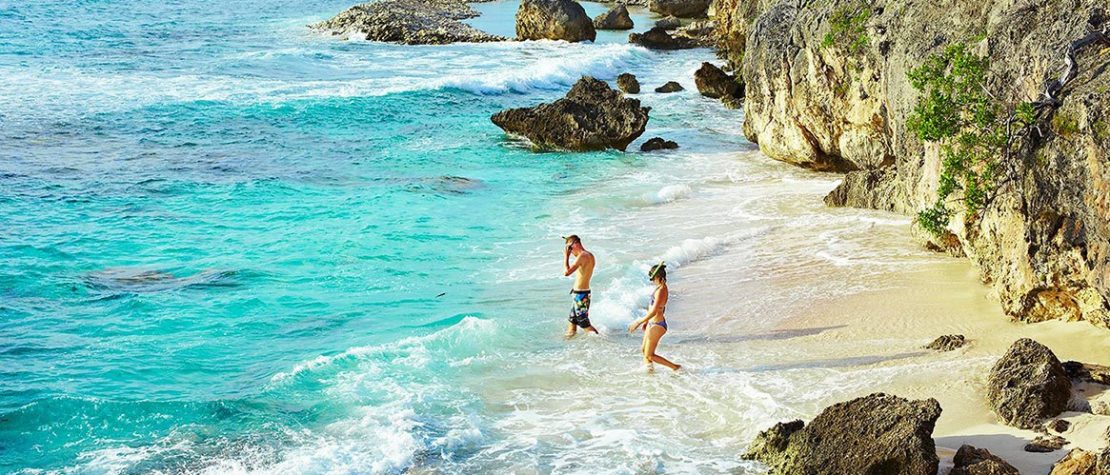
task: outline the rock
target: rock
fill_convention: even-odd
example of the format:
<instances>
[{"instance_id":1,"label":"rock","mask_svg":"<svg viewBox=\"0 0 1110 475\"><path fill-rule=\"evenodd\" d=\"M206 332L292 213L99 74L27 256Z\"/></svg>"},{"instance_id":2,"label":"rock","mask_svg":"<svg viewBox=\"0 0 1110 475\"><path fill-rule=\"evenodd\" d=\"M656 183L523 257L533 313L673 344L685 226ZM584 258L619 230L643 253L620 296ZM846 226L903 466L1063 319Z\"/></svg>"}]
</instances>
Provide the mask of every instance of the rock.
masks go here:
<instances>
[{"instance_id":1,"label":"rock","mask_svg":"<svg viewBox=\"0 0 1110 475\"><path fill-rule=\"evenodd\" d=\"M668 150L680 148L676 142L657 137L653 137L641 145L640 150L644 152L647 152L666 149Z\"/></svg>"},{"instance_id":2,"label":"rock","mask_svg":"<svg viewBox=\"0 0 1110 475\"><path fill-rule=\"evenodd\" d=\"M1048 348L1032 340L1023 338L1014 343L1007 352L992 368L988 381L988 399L996 414L1007 424L1026 429L1034 429L1040 427L1044 419L1056 416L1066 409L1071 393L1071 382L1057 358Z\"/></svg>"},{"instance_id":3,"label":"rock","mask_svg":"<svg viewBox=\"0 0 1110 475\"><path fill-rule=\"evenodd\" d=\"M670 35L664 28L656 26L643 33L633 33L629 35L629 42L643 46L650 49L665 50L673 50L695 48L702 46L698 42L690 38Z\"/></svg>"},{"instance_id":4,"label":"rock","mask_svg":"<svg viewBox=\"0 0 1110 475\"><path fill-rule=\"evenodd\" d=\"M736 78L726 73L719 68L707 62L703 62L701 66L694 74L695 83L700 94L706 97L717 99L728 97L735 98L739 98L743 96L743 88Z\"/></svg>"},{"instance_id":5,"label":"rock","mask_svg":"<svg viewBox=\"0 0 1110 475\"><path fill-rule=\"evenodd\" d=\"M671 30L679 28L682 24L680 19L674 16L667 16L660 19L655 22L655 26L667 30Z\"/></svg>"},{"instance_id":6,"label":"rock","mask_svg":"<svg viewBox=\"0 0 1110 475\"><path fill-rule=\"evenodd\" d=\"M655 92L660 93L671 93L681 91L685 89L678 83L674 81L669 81L663 85L655 88Z\"/></svg>"},{"instance_id":7,"label":"rock","mask_svg":"<svg viewBox=\"0 0 1110 475\"><path fill-rule=\"evenodd\" d=\"M1088 400L1088 403L1090 412L1096 415L1110 416L1110 391L1103 391L1097 396Z\"/></svg>"},{"instance_id":8,"label":"rock","mask_svg":"<svg viewBox=\"0 0 1110 475\"><path fill-rule=\"evenodd\" d=\"M1106 385L1110 385L1110 367L1106 366L1091 364L1087 364L1074 361L1068 361L1063 363L1063 365L1069 377L1082 381Z\"/></svg>"},{"instance_id":9,"label":"rock","mask_svg":"<svg viewBox=\"0 0 1110 475\"><path fill-rule=\"evenodd\" d=\"M616 83L619 89L624 92L630 94L638 94L640 91L640 85L637 79L633 74L627 73L622 73L616 77Z\"/></svg>"},{"instance_id":10,"label":"rock","mask_svg":"<svg viewBox=\"0 0 1110 475\"><path fill-rule=\"evenodd\" d=\"M587 15L582 6L573 0L522 0L516 14L516 32L518 40L564 40L569 42L594 41L596 37L596 31L593 22Z\"/></svg>"},{"instance_id":11,"label":"rock","mask_svg":"<svg viewBox=\"0 0 1110 475\"><path fill-rule=\"evenodd\" d=\"M675 37L688 39L702 47L714 47L716 40L716 23L711 20L698 20L687 25L676 28L673 34Z\"/></svg>"},{"instance_id":12,"label":"rock","mask_svg":"<svg viewBox=\"0 0 1110 475\"><path fill-rule=\"evenodd\" d=\"M1055 419L1046 424L1046 429L1051 432L1059 433L1063 433L1067 431L1070 427L1070 422L1066 420L1062 419Z\"/></svg>"},{"instance_id":13,"label":"rock","mask_svg":"<svg viewBox=\"0 0 1110 475\"><path fill-rule=\"evenodd\" d=\"M941 413L940 405L933 399L916 401L878 393L828 407L807 425L797 421L777 425L758 435L742 458L758 460L771 468L772 473L789 474L872 474L936 475L939 463L931 433Z\"/></svg>"},{"instance_id":14,"label":"rock","mask_svg":"<svg viewBox=\"0 0 1110 475\"><path fill-rule=\"evenodd\" d=\"M1080 449L1073 449L1060 460L1053 465L1050 475L1105 475L1110 474L1110 449L1107 449L1100 453L1092 452Z\"/></svg>"},{"instance_id":15,"label":"rock","mask_svg":"<svg viewBox=\"0 0 1110 475\"><path fill-rule=\"evenodd\" d=\"M648 119L649 108L641 107L639 100L624 97L619 91L611 89L605 82L589 77L583 77L570 90L564 98L533 107L504 110L493 115L490 120L507 132L527 137L537 149L557 149L577 151L598 150L609 148L623 150L644 132Z\"/></svg>"},{"instance_id":16,"label":"rock","mask_svg":"<svg viewBox=\"0 0 1110 475\"><path fill-rule=\"evenodd\" d=\"M683 18L701 18L706 17L710 2L709 0L650 0L648 4L649 10L658 14Z\"/></svg>"},{"instance_id":17,"label":"rock","mask_svg":"<svg viewBox=\"0 0 1110 475\"><path fill-rule=\"evenodd\" d=\"M1044 453L1051 452L1062 449L1068 443L1067 440L1062 437L1056 436L1042 436L1025 445L1024 450L1025 452Z\"/></svg>"},{"instance_id":18,"label":"rock","mask_svg":"<svg viewBox=\"0 0 1110 475\"><path fill-rule=\"evenodd\" d=\"M745 81L744 134L771 158L804 167L847 172L849 206L873 207L911 216L935 203L944 158L941 144L920 140L908 123L921 94L911 86L907 73L933 55L959 43L990 59L986 79L990 94L1009 106L1041 96L1046 80L1058 78L1066 63L1062 48L1110 24L1105 0L1071 0L1064 6L1050 2L944 2L880 0L779 1L775 0L713 0L720 53ZM1055 319L1086 322L1110 329L1110 161L1110 55L1099 54L1105 46L1100 41L1079 51L1079 74L1058 97L1062 105L1046 117L1040 129L1049 131L1007 163L1035 163L1009 172L1022 177L1020 186L999 186L982 210L953 215L950 229L964 244L962 250L996 292L1006 315L1026 323ZM846 40L825 44L836 14L854 9L866 4L868 16Z\"/></svg>"},{"instance_id":19,"label":"rock","mask_svg":"<svg viewBox=\"0 0 1110 475\"><path fill-rule=\"evenodd\" d=\"M943 352L950 351L963 347L966 343L966 338L962 335L943 335L927 345L925 348Z\"/></svg>"},{"instance_id":20,"label":"rock","mask_svg":"<svg viewBox=\"0 0 1110 475\"><path fill-rule=\"evenodd\" d=\"M963 445L958 450L953 460L954 466L948 475L1020 475L1018 470L1014 467L985 449L980 449L967 445Z\"/></svg>"},{"instance_id":21,"label":"rock","mask_svg":"<svg viewBox=\"0 0 1110 475\"><path fill-rule=\"evenodd\" d=\"M406 44L443 44L459 42L480 42L503 41L507 38L486 33L465 24L461 20L478 16L478 12L460 0L380 0L351 7L330 19L310 26L317 30L359 39Z\"/></svg>"},{"instance_id":22,"label":"rock","mask_svg":"<svg viewBox=\"0 0 1110 475\"><path fill-rule=\"evenodd\" d=\"M618 3L605 13L601 14L594 18L593 22L595 29L602 30L626 30L631 29L635 26L624 3Z\"/></svg>"}]
</instances>

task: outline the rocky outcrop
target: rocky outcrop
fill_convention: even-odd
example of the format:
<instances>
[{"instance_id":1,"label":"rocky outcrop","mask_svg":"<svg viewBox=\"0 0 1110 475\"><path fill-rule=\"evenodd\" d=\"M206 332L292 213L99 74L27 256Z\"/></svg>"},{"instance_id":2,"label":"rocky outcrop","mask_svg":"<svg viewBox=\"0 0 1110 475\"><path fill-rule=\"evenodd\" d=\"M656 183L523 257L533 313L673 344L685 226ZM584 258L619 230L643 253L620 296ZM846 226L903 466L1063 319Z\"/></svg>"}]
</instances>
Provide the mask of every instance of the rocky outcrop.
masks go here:
<instances>
[{"instance_id":1,"label":"rocky outcrop","mask_svg":"<svg viewBox=\"0 0 1110 475\"><path fill-rule=\"evenodd\" d=\"M733 76L726 73L719 68L708 62L703 62L701 66L694 74L695 84L700 94L706 97L715 99L734 98L738 99L743 97L743 88L739 81Z\"/></svg>"},{"instance_id":2,"label":"rocky outcrop","mask_svg":"<svg viewBox=\"0 0 1110 475\"><path fill-rule=\"evenodd\" d=\"M1080 449L1073 449L1064 457L1053 465L1050 475L1103 475L1110 474L1110 448L1100 453L1096 453Z\"/></svg>"},{"instance_id":3,"label":"rocky outcrop","mask_svg":"<svg viewBox=\"0 0 1110 475\"><path fill-rule=\"evenodd\" d=\"M489 34L465 24L461 20L479 16L478 12L460 0L382 0L353 6L328 20L312 25L313 29L347 37L367 40L408 44L443 44L459 42L480 42L505 41L505 37Z\"/></svg>"},{"instance_id":4,"label":"rocky outcrop","mask_svg":"<svg viewBox=\"0 0 1110 475\"><path fill-rule=\"evenodd\" d=\"M697 40L684 36L669 34L667 30L661 27L656 26L643 33L633 33L629 35L629 42L635 44L651 49L662 50L672 50L696 48L703 45Z\"/></svg>"},{"instance_id":5,"label":"rocky outcrop","mask_svg":"<svg viewBox=\"0 0 1110 475\"><path fill-rule=\"evenodd\" d=\"M650 0L648 4L649 10L658 14L668 16L673 16L681 18L701 18L706 17L710 2L709 0Z\"/></svg>"},{"instance_id":6,"label":"rocky outcrop","mask_svg":"<svg viewBox=\"0 0 1110 475\"><path fill-rule=\"evenodd\" d=\"M1035 429L1040 428L1044 419L1054 417L1065 410L1071 397L1071 382L1058 359L1048 348L1030 339L1021 339L1014 343L1003 357L993 366L988 379L988 401L998 417L1007 424L1024 429Z\"/></svg>"},{"instance_id":7,"label":"rocky outcrop","mask_svg":"<svg viewBox=\"0 0 1110 475\"><path fill-rule=\"evenodd\" d=\"M685 89L678 83L674 81L669 81L653 90L657 93L668 93L679 92Z\"/></svg>"},{"instance_id":8,"label":"rocky outcrop","mask_svg":"<svg viewBox=\"0 0 1110 475\"><path fill-rule=\"evenodd\" d=\"M766 431L759 434L743 457L760 461L771 468L772 473L813 475L824 474L875 474L936 475L939 463L931 433L941 413L940 405L934 400L911 401L903 398L878 393L828 407L809 424L798 421L778 424Z\"/></svg>"},{"instance_id":9,"label":"rocky outcrop","mask_svg":"<svg viewBox=\"0 0 1110 475\"><path fill-rule=\"evenodd\" d=\"M1110 367L1101 365L1089 364L1073 361L1068 361L1063 363L1064 368L1069 377L1085 382L1107 385L1110 385Z\"/></svg>"},{"instance_id":10,"label":"rocky outcrop","mask_svg":"<svg viewBox=\"0 0 1110 475\"><path fill-rule=\"evenodd\" d=\"M623 73L617 76L616 81L617 87L622 91L629 94L638 94L640 91L640 84L637 79L636 76L630 73Z\"/></svg>"},{"instance_id":11,"label":"rocky outcrop","mask_svg":"<svg viewBox=\"0 0 1110 475\"><path fill-rule=\"evenodd\" d=\"M596 37L596 32L593 21L589 18L581 5L572 0L522 0L515 17L516 21L516 34L518 40L564 40L569 42L594 41Z\"/></svg>"},{"instance_id":12,"label":"rocky outcrop","mask_svg":"<svg viewBox=\"0 0 1110 475\"><path fill-rule=\"evenodd\" d=\"M1059 436L1041 436L1026 444L1023 451L1037 453L1047 453L1062 449L1068 443L1067 440Z\"/></svg>"},{"instance_id":13,"label":"rocky outcrop","mask_svg":"<svg viewBox=\"0 0 1110 475\"><path fill-rule=\"evenodd\" d=\"M641 107L639 100L624 97L619 91L611 89L607 83L591 77L582 77L562 99L528 108L509 109L494 114L490 120L507 132L527 137L535 148L578 151L613 149L623 150L644 132L648 119L649 108Z\"/></svg>"},{"instance_id":14,"label":"rocky outcrop","mask_svg":"<svg viewBox=\"0 0 1110 475\"><path fill-rule=\"evenodd\" d=\"M942 352L952 351L962 347L966 344L966 338L962 335L944 335L939 337L925 347L925 348Z\"/></svg>"},{"instance_id":15,"label":"rocky outcrop","mask_svg":"<svg viewBox=\"0 0 1110 475\"><path fill-rule=\"evenodd\" d=\"M998 101L1010 105L1039 98L1047 80L1058 76L1065 65L1063 51L1071 42L1108 26L1106 6L1101 0L1066 0L1062 3L995 0L968 2L953 0L829 0L719 0L715 5L719 39L725 59L739 67L745 84L744 134L770 157L804 167L850 173L830 199L836 205L861 206L913 214L935 203L942 161L940 145L919 140L906 124L920 95L907 80L908 71L954 43L967 44L974 53L990 59L988 87ZM1025 170L993 190L988 206L976 213L955 215L949 230L961 241L961 251L977 264L985 281L993 285L1007 315L1029 322L1051 319L1082 320L1110 328L1110 160L1110 56L1099 54L1097 45L1076 54L1077 76L1055 96L1061 101L1040 127L1042 134L1010 164ZM861 22L844 42L828 41L836 13L866 6Z\"/></svg>"},{"instance_id":16,"label":"rocky outcrop","mask_svg":"<svg viewBox=\"0 0 1110 475\"><path fill-rule=\"evenodd\" d=\"M958 450L953 459L954 466L948 475L1018 475L1021 473L1014 467L985 449L981 449L968 445L963 445Z\"/></svg>"},{"instance_id":17,"label":"rocky outcrop","mask_svg":"<svg viewBox=\"0 0 1110 475\"><path fill-rule=\"evenodd\" d=\"M641 151L646 152L661 150L671 150L679 148L678 144L675 142L670 140L666 140L660 137L653 137L642 144L640 148Z\"/></svg>"},{"instance_id":18,"label":"rocky outcrop","mask_svg":"<svg viewBox=\"0 0 1110 475\"><path fill-rule=\"evenodd\" d=\"M626 30L634 28L634 23L624 3L618 3L611 8L606 12L599 15L593 19L594 28L600 30Z\"/></svg>"},{"instance_id":19,"label":"rocky outcrop","mask_svg":"<svg viewBox=\"0 0 1110 475\"><path fill-rule=\"evenodd\" d=\"M680 19L674 16L667 16L660 19L655 22L656 27L664 28L666 30L671 30L679 28L682 24Z\"/></svg>"}]
</instances>

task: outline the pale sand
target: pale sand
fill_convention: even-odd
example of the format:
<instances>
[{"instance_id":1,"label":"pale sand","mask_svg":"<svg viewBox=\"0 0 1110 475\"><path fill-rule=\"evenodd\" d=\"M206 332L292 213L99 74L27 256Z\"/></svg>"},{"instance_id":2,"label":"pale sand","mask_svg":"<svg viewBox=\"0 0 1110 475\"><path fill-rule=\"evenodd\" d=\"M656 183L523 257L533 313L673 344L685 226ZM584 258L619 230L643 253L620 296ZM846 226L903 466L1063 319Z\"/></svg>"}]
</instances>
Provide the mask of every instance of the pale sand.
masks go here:
<instances>
[{"instance_id":1,"label":"pale sand","mask_svg":"<svg viewBox=\"0 0 1110 475\"><path fill-rule=\"evenodd\" d=\"M1110 364L1110 331L1081 322L1014 323L1004 317L999 306L988 297L989 291L985 286L968 284L968 265L955 261L940 273L951 278L938 280L936 271L898 277L888 290L868 292L814 303L811 311L785 321L777 330L802 333L811 328L829 329L814 335L793 339L795 344L810 346L824 340L840 342L872 342L884 336L895 340L886 351L891 361L879 361L869 367L906 365L904 355L927 362L931 359L949 366L954 359L967 360L967 369L941 376L924 370L918 375L895 375L890 381L858 392L880 391L915 399L935 397L943 407L934 435L942 461L941 475L946 473L956 449L964 443L987 449L1011 463L1024 474L1047 474L1054 463L1073 447L1095 450L1106 448L1110 417L1070 411L1061 416L1072 424L1063 435L1072 444L1061 450L1048 453L1030 453L1023 450L1024 445L1040 434L1001 425L987 406L985 385L990 367L1015 340L1026 336L1050 347L1062 361L1075 360L1089 363ZM912 353L942 334L963 334L972 341L963 348L946 354L923 350L921 354ZM917 340L920 346L911 349L897 340ZM1086 388L1090 398L1103 388ZM874 344L865 344L868 350L874 350Z\"/></svg>"}]
</instances>

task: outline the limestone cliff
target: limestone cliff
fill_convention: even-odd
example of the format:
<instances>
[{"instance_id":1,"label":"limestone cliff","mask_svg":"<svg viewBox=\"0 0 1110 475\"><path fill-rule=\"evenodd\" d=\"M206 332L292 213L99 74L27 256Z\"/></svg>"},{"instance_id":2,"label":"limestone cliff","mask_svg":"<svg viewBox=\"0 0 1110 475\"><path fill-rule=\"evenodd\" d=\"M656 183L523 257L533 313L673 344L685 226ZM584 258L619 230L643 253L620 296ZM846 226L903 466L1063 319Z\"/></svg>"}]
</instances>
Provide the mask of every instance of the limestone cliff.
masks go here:
<instances>
[{"instance_id":1,"label":"limestone cliff","mask_svg":"<svg viewBox=\"0 0 1110 475\"><path fill-rule=\"evenodd\" d=\"M921 140L907 129L907 121L920 95L908 81L907 72L955 42L967 44L975 54L990 59L987 89L1000 101L1012 104L1037 99L1048 81L1064 71L1064 52L1072 41L1107 27L1106 1L1088 0L796 0L717 0L712 9L718 20L721 54L739 69L746 86L744 133L769 157L812 169L848 172L844 183L825 200L831 205L867 207L913 214L935 202L941 165L939 145ZM1070 319L1110 327L1110 152L1110 55L1103 54L1110 41L1082 49L1076 57L1079 75L1057 94L1060 107L1051 109L1021 157L1020 174L1000 184L986 208L972 216L957 215L948 225L958 243L947 243L942 247L959 249L980 266L984 280L994 284L1006 313L1021 320ZM849 43L828 41L834 17L846 9L863 10Z\"/></svg>"}]
</instances>

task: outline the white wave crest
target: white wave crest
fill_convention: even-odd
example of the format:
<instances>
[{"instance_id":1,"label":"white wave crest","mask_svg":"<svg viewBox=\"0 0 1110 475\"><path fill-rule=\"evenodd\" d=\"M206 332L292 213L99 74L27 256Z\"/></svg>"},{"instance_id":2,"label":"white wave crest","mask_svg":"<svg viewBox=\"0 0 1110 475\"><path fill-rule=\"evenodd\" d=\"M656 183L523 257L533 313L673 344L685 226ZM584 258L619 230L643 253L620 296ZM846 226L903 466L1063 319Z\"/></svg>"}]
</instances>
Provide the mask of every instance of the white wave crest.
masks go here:
<instances>
[{"instance_id":1,"label":"white wave crest","mask_svg":"<svg viewBox=\"0 0 1110 475\"><path fill-rule=\"evenodd\" d=\"M653 193L649 193L643 196L644 201L650 204L661 204L673 202L686 197L692 193L692 189L688 185L682 184L670 185L665 186Z\"/></svg>"}]
</instances>

